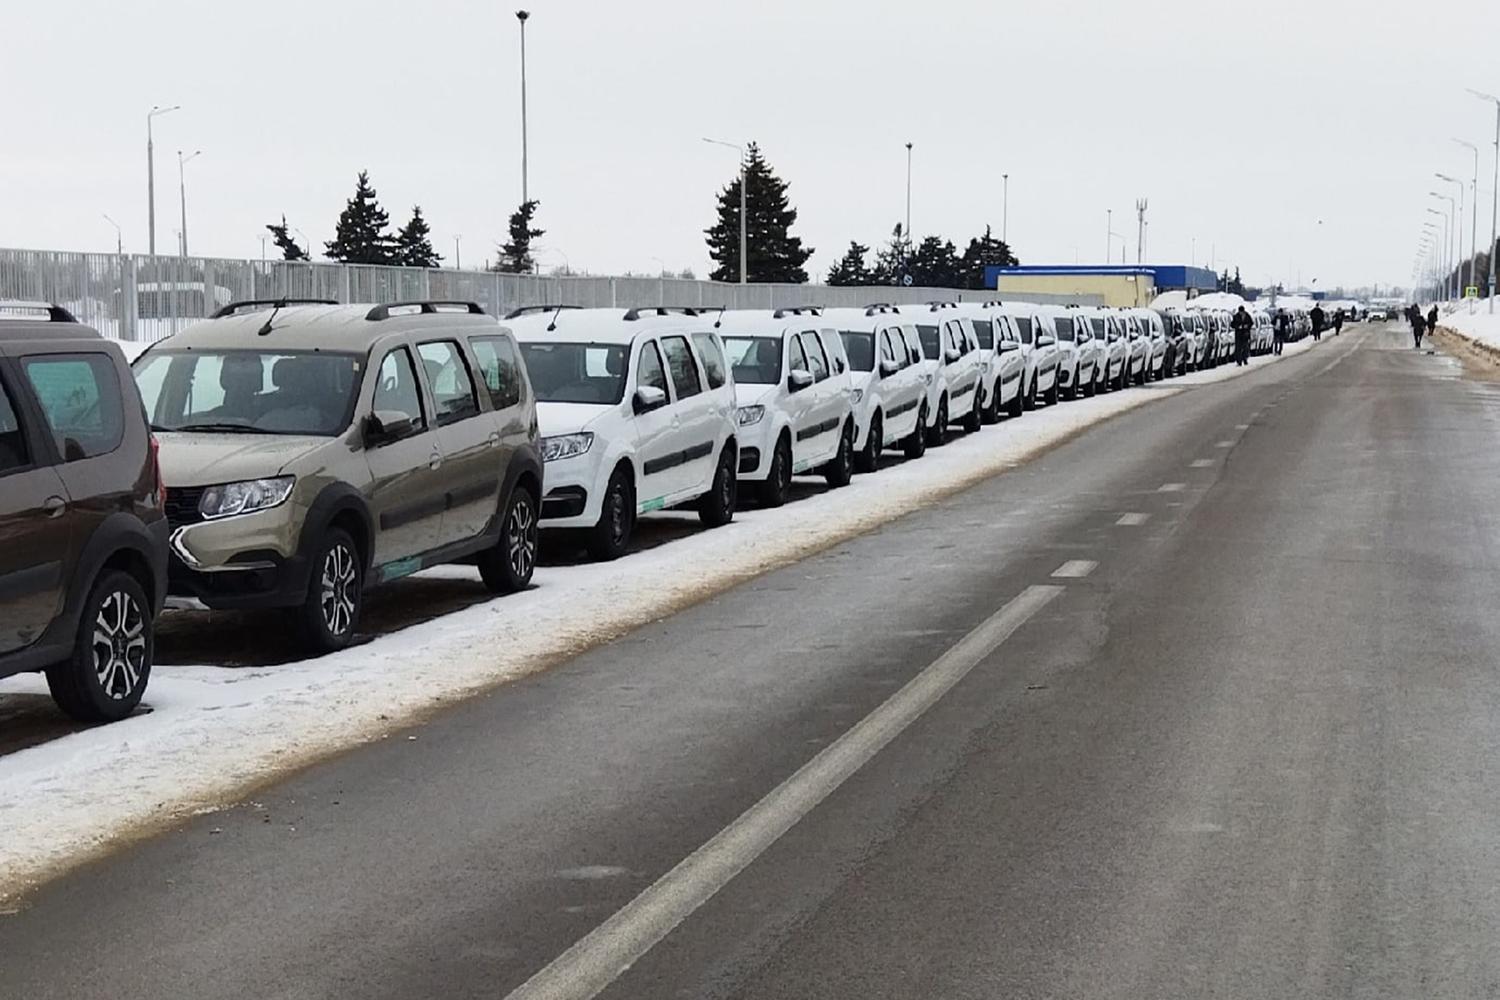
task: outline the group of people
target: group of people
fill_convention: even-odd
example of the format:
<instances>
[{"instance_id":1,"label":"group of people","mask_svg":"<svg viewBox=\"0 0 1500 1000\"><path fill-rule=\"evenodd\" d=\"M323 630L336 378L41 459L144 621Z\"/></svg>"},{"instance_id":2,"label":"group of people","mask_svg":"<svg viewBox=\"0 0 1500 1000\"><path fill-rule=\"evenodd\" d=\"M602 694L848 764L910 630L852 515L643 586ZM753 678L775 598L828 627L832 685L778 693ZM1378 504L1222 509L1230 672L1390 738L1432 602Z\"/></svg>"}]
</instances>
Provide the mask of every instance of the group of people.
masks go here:
<instances>
[{"instance_id":1,"label":"group of people","mask_svg":"<svg viewBox=\"0 0 1500 1000\"><path fill-rule=\"evenodd\" d=\"M1235 362L1238 367L1250 364L1251 337L1255 321L1242 304L1231 319L1231 327L1235 336ZM1290 339L1292 319L1288 312L1280 310L1273 321L1273 354L1279 355L1283 353L1285 343ZM1320 305L1315 305L1309 314L1312 336L1317 342L1326 328L1328 317ZM1341 308L1334 313L1333 328L1335 335L1340 334L1345 318L1345 311Z\"/></svg>"},{"instance_id":2,"label":"group of people","mask_svg":"<svg viewBox=\"0 0 1500 1000\"><path fill-rule=\"evenodd\" d=\"M1431 306L1425 317L1417 304L1413 303L1406 310L1406 317L1411 325L1414 341L1414 349L1420 349L1424 333L1430 333L1435 332L1438 321L1438 310L1435 304Z\"/></svg>"}]
</instances>

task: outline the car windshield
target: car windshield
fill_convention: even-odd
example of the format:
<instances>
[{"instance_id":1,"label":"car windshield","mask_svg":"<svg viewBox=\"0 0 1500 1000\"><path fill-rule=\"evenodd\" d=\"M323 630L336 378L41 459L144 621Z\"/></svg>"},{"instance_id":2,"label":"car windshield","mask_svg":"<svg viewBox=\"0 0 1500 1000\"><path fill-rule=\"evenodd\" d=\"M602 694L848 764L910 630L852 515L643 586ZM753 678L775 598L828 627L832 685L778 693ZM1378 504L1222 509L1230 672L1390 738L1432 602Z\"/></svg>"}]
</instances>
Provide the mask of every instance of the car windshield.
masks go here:
<instances>
[{"instance_id":1,"label":"car windshield","mask_svg":"<svg viewBox=\"0 0 1500 1000\"><path fill-rule=\"evenodd\" d=\"M750 384L774 384L780 381L781 374L782 342L780 338L766 337L744 337L724 336L722 340L732 369L735 381Z\"/></svg>"},{"instance_id":2,"label":"car windshield","mask_svg":"<svg viewBox=\"0 0 1500 1000\"><path fill-rule=\"evenodd\" d=\"M364 359L354 353L243 350L215 351L157 349L140 356L133 369L152 428L165 431L332 436L342 432L350 423Z\"/></svg>"},{"instance_id":3,"label":"car windshield","mask_svg":"<svg viewBox=\"0 0 1500 1000\"><path fill-rule=\"evenodd\" d=\"M935 325L919 325L917 327L918 334L925 356L929 359L939 359L943 356L940 347L939 330Z\"/></svg>"},{"instance_id":4,"label":"car windshield","mask_svg":"<svg viewBox=\"0 0 1500 1000\"><path fill-rule=\"evenodd\" d=\"M874 370L875 350L874 334L869 332L849 331L841 331L841 336L852 370L867 372Z\"/></svg>"},{"instance_id":5,"label":"car windshield","mask_svg":"<svg viewBox=\"0 0 1500 1000\"><path fill-rule=\"evenodd\" d=\"M1054 320L1054 324L1058 339L1062 341L1072 341L1074 338L1074 331L1073 320L1069 317L1059 317Z\"/></svg>"},{"instance_id":6,"label":"car windshield","mask_svg":"<svg viewBox=\"0 0 1500 1000\"><path fill-rule=\"evenodd\" d=\"M624 396L629 347L617 344L548 342L531 342L520 345L537 402L571 403L608 405L620 402Z\"/></svg>"}]
</instances>

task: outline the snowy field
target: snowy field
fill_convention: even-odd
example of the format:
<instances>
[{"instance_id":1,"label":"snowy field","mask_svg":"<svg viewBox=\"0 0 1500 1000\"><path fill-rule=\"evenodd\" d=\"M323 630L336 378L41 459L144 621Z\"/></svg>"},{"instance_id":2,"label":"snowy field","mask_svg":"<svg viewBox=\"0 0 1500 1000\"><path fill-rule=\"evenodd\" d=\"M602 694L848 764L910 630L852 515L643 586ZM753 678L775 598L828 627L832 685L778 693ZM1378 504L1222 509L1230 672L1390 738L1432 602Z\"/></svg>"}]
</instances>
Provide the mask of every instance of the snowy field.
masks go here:
<instances>
[{"instance_id":1,"label":"snowy field","mask_svg":"<svg viewBox=\"0 0 1500 1000\"><path fill-rule=\"evenodd\" d=\"M814 494L777 510L742 510L726 528L692 533L613 563L541 567L527 593L494 598L325 657L272 667L158 666L153 674L142 713L120 723L80 731L0 757L0 902L49 874L99 853L124 838L148 833L187 815L230 804L267 779L342 749L385 737L444 704L534 672L778 566L788 564L1001 472L1109 417L1192 386L1231 379L1276 361L1264 356L1244 370L1230 365L1142 388L1045 408L952 442L917 460L858 477L845 489ZM0 681L0 696L46 694L42 678L30 675ZM469 567L445 567L421 576L478 576ZM1310 339L1286 347L1288 357L1314 347ZM682 514L650 515L652 521L681 521Z\"/></svg>"},{"instance_id":2,"label":"snowy field","mask_svg":"<svg viewBox=\"0 0 1500 1000\"><path fill-rule=\"evenodd\" d=\"M1447 328L1482 345L1500 351L1500 302L1495 303L1496 313L1489 313L1490 303L1485 300L1477 300L1472 303L1462 303L1440 308L1439 326Z\"/></svg>"}]
</instances>

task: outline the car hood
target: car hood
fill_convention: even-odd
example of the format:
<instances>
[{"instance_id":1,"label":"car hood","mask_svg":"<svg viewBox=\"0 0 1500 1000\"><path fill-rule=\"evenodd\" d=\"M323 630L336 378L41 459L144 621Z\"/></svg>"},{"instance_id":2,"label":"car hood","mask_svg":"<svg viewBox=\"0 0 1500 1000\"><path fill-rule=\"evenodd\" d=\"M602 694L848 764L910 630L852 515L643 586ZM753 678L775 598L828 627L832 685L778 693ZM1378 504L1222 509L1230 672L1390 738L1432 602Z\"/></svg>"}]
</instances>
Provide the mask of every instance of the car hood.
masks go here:
<instances>
[{"instance_id":1,"label":"car hood","mask_svg":"<svg viewBox=\"0 0 1500 1000\"><path fill-rule=\"evenodd\" d=\"M205 486L278 475L291 462L334 440L326 437L291 435L263 435L228 433L158 432L156 436L160 444L159 458L163 482L169 487Z\"/></svg>"},{"instance_id":2,"label":"car hood","mask_svg":"<svg viewBox=\"0 0 1500 1000\"><path fill-rule=\"evenodd\" d=\"M594 404L551 402L538 402L536 407L540 436L548 437L574 433L588 429L595 422L609 413L618 411L620 404Z\"/></svg>"},{"instance_id":3,"label":"car hood","mask_svg":"<svg viewBox=\"0 0 1500 1000\"><path fill-rule=\"evenodd\" d=\"M754 383L735 383L735 398L737 406L763 405L769 403L779 386Z\"/></svg>"}]
</instances>

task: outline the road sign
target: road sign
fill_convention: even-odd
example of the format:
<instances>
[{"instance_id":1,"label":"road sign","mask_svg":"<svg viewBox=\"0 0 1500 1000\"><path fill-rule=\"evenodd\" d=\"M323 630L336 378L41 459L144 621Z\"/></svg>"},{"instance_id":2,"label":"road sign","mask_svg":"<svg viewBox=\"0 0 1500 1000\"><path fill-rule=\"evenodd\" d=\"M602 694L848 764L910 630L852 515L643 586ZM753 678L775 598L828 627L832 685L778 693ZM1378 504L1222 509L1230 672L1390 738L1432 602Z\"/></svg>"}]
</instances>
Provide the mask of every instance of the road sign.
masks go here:
<instances>
[{"instance_id":1,"label":"road sign","mask_svg":"<svg viewBox=\"0 0 1500 1000\"><path fill-rule=\"evenodd\" d=\"M1465 288L1465 299L1477 299L1479 296L1479 287L1470 285Z\"/></svg>"},{"instance_id":2,"label":"road sign","mask_svg":"<svg viewBox=\"0 0 1500 1000\"><path fill-rule=\"evenodd\" d=\"M913 279L910 274L902 275L902 284L909 287L913 285Z\"/></svg>"}]
</instances>

